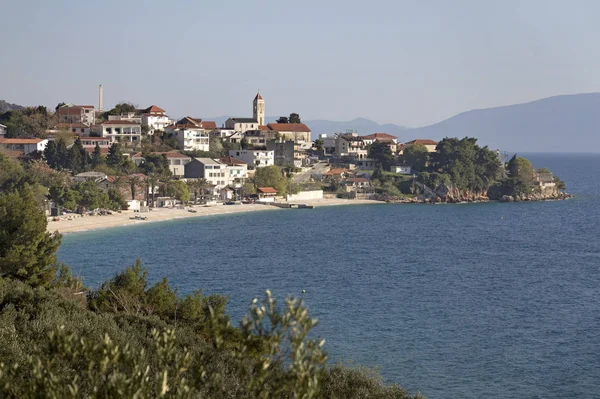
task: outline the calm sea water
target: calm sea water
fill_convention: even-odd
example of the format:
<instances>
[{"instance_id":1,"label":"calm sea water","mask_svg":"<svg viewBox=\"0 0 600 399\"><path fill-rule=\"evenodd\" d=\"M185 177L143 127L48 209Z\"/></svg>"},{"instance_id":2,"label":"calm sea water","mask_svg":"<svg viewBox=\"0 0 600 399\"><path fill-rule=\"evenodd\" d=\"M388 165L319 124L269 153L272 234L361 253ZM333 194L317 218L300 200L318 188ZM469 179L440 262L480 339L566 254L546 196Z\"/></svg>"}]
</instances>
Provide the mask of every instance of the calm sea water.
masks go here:
<instances>
[{"instance_id":1,"label":"calm sea water","mask_svg":"<svg viewBox=\"0 0 600 399\"><path fill-rule=\"evenodd\" d=\"M282 300L285 295L303 296L313 315L322 321L317 332L325 338L332 361L349 360L359 364L379 366L384 379L400 383L411 392L420 391L430 398L535 398L600 397L600 155L529 154L536 167L548 167L563 178L576 198L566 201L531 203L452 205L388 205L323 207L312 210L285 210L191 219L67 235L58 255L93 287L141 257L153 281L167 275L182 295L200 287L209 293L222 293L230 296L228 308L234 322L241 318L253 297L262 296L268 287Z\"/></svg>"}]
</instances>

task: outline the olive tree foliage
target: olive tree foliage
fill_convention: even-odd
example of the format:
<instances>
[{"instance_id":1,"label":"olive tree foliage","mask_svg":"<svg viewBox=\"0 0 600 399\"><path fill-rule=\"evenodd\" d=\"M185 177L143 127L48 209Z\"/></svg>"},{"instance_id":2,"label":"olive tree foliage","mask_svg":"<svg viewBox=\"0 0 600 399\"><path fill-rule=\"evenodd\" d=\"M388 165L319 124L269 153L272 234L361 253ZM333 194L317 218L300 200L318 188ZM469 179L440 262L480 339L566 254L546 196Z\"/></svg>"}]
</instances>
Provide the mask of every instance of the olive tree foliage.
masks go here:
<instances>
[{"instance_id":1,"label":"olive tree foliage","mask_svg":"<svg viewBox=\"0 0 600 399\"><path fill-rule=\"evenodd\" d=\"M189 349L178 345L177 332L174 328L154 329L150 331L152 344L147 349L132 345L120 345L107 334L99 341L69 331L63 326L54 329L49 336L46 356L39 355L27 356L22 362L10 364L0 362L0 391L6 397L35 398L39 397L74 398L85 396L94 398L117 397L195 398L202 397L275 398L321 398L322 382L326 372L327 357L322 348L324 343L322 339L308 339L309 332L316 324L301 301L288 298L284 310L279 311L269 291L262 302L255 299L242 325L235 350L229 351L227 371L215 368L214 353L226 350L228 338L225 332L223 321L217 317L215 311L209 306L206 334L212 344L193 354ZM236 381L238 387L234 395L226 390L226 379Z\"/></svg>"}]
</instances>

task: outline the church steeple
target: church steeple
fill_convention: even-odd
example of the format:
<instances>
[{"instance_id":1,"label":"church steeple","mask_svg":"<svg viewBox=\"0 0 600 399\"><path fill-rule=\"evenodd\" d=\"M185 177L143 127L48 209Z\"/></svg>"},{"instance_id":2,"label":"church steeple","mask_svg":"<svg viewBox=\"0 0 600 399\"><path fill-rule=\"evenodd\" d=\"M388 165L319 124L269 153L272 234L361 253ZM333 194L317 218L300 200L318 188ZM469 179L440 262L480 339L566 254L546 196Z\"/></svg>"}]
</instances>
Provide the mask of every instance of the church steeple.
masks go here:
<instances>
[{"instance_id":1,"label":"church steeple","mask_svg":"<svg viewBox=\"0 0 600 399\"><path fill-rule=\"evenodd\" d=\"M254 99L253 104L253 118L258 121L259 126L260 125L264 125L265 117L265 103L263 98L260 93L260 90L258 90L257 94Z\"/></svg>"}]
</instances>

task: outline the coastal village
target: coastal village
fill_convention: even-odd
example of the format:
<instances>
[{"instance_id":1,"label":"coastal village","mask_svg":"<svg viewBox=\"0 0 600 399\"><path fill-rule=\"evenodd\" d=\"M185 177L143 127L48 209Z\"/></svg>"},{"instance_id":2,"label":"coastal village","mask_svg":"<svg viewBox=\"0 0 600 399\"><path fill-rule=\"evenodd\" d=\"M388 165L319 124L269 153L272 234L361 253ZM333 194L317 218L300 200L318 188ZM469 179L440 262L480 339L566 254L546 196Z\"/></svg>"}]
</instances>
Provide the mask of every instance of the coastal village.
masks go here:
<instances>
[{"instance_id":1,"label":"coastal village","mask_svg":"<svg viewBox=\"0 0 600 399\"><path fill-rule=\"evenodd\" d=\"M145 213L157 208L175 208L195 213L198 206L265 204L281 207L313 207L307 203L326 199L361 200L379 200L398 202L450 202L452 187L446 187L444 196L426 186L422 172L428 161L422 160L438 150L438 142L427 138L409 138L405 141L384 132L362 135L355 130L318 135L313 139L311 130L295 112L272 123L265 120L266 102L259 90L252 101L252 116L231 117L219 126L216 122L189 115L175 121L161 106L151 105L141 110L124 102L107 111L103 107L103 89L100 85L98 109L92 105L58 104L54 115L56 124L37 137L27 137L27 131L19 137L9 137L6 126L0 124L0 151L11 158L44 161L52 168L68 173L69 184L88 183L115 197L119 210L136 214L130 218L145 220ZM78 215L112 213L89 203L87 207L67 201L48 201L47 212L50 221L58 221ZM555 176L545 170L531 173L540 198L561 196ZM484 195L461 197L461 201L486 200ZM505 155L496 149L497 162L506 165ZM403 183L411 186L408 191L399 190ZM528 195L521 199L539 199Z\"/></svg>"}]
</instances>

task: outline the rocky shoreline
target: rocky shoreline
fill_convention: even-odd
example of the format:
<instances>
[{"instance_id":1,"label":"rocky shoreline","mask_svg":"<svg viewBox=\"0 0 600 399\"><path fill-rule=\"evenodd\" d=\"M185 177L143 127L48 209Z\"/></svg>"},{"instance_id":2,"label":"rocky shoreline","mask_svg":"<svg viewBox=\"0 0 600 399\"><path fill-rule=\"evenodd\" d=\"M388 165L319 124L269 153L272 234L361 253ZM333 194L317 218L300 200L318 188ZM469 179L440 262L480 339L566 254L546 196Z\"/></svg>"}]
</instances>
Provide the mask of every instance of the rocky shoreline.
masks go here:
<instances>
[{"instance_id":1,"label":"rocky shoreline","mask_svg":"<svg viewBox=\"0 0 600 399\"><path fill-rule=\"evenodd\" d=\"M523 202L546 201L565 200L573 197L573 195L562 192L553 193L545 195L543 194L537 194L510 196L506 195L499 199L491 199L484 195L447 196L445 197L438 196L434 197L421 195L414 197L405 197L401 198L384 195L378 195L372 198L381 202L393 203L409 203L432 204L444 203L445 204L472 203L501 202Z\"/></svg>"}]
</instances>

